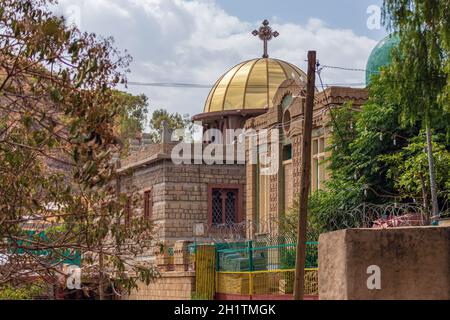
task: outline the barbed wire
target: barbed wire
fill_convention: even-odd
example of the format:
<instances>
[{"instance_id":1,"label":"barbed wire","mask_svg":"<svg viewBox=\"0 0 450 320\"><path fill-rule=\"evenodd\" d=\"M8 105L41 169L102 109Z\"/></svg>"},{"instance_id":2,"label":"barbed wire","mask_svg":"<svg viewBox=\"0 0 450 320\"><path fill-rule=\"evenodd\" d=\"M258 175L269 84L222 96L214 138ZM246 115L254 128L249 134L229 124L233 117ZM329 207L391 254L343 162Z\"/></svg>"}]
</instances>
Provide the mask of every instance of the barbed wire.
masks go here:
<instances>
[{"instance_id":1,"label":"barbed wire","mask_svg":"<svg viewBox=\"0 0 450 320\"><path fill-rule=\"evenodd\" d=\"M430 217L429 213L425 211L421 205L414 203L390 203L384 204L362 203L353 208L336 209L336 213L334 214L325 222L327 230L319 230L322 232L353 228L393 228L409 226L423 226L430 225ZM205 236L197 238L198 242L230 243L250 240L265 241L273 241L269 239L284 239L283 242L295 243L296 224L293 220L291 223L284 218L276 217L270 217L259 221L251 220L246 220L239 223L231 223L205 226ZM308 238L317 241L319 232L318 230L308 229Z\"/></svg>"}]
</instances>

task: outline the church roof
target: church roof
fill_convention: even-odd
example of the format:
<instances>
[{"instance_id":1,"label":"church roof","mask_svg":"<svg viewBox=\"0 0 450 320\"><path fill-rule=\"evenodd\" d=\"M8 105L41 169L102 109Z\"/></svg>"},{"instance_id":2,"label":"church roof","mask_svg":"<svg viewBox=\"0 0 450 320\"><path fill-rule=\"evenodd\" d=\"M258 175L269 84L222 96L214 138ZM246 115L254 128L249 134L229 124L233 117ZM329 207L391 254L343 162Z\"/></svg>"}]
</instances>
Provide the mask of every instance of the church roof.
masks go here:
<instances>
[{"instance_id":1,"label":"church roof","mask_svg":"<svg viewBox=\"0 0 450 320\"><path fill-rule=\"evenodd\" d=\"M214 85L206 101L203 113L222 112L241 110L264 109L273 106L273 98L280 85L287 79L294 79L301 83L306 81L306 74L297 67L287 62L281 60L269 58L262 58L245 61L240 63L224 74Z\"/></svg>"}]
</instances>

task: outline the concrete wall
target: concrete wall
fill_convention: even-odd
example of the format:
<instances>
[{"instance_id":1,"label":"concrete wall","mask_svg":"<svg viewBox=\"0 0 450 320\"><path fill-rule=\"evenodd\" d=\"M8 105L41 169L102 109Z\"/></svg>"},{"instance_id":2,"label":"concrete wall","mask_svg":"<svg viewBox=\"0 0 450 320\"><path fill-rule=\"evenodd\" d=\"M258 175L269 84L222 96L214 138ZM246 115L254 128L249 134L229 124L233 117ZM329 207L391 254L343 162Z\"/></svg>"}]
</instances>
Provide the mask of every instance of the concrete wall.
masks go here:
<instances>
[{"instance_id":1,"label":"concrete wall","mask_svg":"<svg viewBox=\"0 0 450 320\"><path fill-rule=\"evenodd\" d=\"M372 300L411 299L415 300L427 299L450 300L450 228L436 227L410 227L394 229L351 229L334 232L321 235L319 241L319 295L321 300L355 300L368 299ZM381 289L369 290L367 284L368 279L372 274L368 274L368 267L373 265L380 266Z\"/></svg>"}]
</instances>

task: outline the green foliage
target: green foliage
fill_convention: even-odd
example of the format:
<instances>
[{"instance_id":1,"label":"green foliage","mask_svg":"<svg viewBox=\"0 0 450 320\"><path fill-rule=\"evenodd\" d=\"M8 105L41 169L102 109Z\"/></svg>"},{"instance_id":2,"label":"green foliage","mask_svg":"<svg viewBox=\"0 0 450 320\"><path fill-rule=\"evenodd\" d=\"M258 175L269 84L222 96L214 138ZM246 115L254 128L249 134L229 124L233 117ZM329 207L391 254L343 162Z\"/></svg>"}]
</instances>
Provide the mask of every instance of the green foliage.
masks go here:
<instances>
[{"instance_id":1,"label":"green foliage","mask_svg":"<svg viewBox=\"0 0 450 320\"><path fill-rule=\"evenodd\" d=\"M19 287L8 284L0 287L0 300L31 300L39 295L43 294L44 290L42 285L32 284L21 286Z\"/></svg>"},{"instance_id":2,"label":"green foliage","mask_svg":"<svg viewBox=\"0 0 450 320\"><path fill-rule=\"evenodd\" d=\"M284 213L284 215L280 217L279 225L280 233L283 237L281 243L292 243L296 242L298 232L298 222L299 204L296 198L292 207ZM313 223L311 219L308 219L307 234L307 241L317 241L320 233L320 230Z\"/></svg>"},{"instance_id":3,"label":"green foliage","mask_svg":"<svg viewBox=\"0 0 450 320\"><path fill-rule=\"evenodd\" d=\"M342 108L331 110L333 120L331 124L333 128L329 149L331 156L325 161L330 174L330 180L325 183L325 189L316 192L311 195L309 205L309 217L311 228L319 233L357 226L357 222L354 218L347 215L348 211L367 201L376 203L385 202L387 198L380 198L378 193L392 193L392 181L387 180L385 174L388 169L384 163L377 158L378 154L392 152L399 148L392 140L398 133L396 124L394 107L388 105L380 107L379 100L386 97L382 87L377 87L376 76L373 80L372 86L377 88L368 103L360 110L354 110L351 104L346 104Z\"/></svg>"},{"instance_id":4,"label":"green foliage","mask_svg":"<svg viewBox=\"0 0 450 320\"><path fill-rule=\"evenodd\" d=\"M436 0L384 0L384 21L400 40L398 47L391 52L392 63L380 71L380 75L372 77L369 88L369 100L359 111L353 110L350 104L331 111L333 120L330 124L333 128L330 148L331 156L327 161L328 168L331 172L331 178L326 184L326 188L311 195L309 206L309 228L315 232L322 232L355 226L358 226L358 220L345 213L364 202L379 204L395 200L408 202L414 200L427 208L430 191L426 140L421 130L427 126L434 129L434 147L433 154L436 159L436 173L441 204L448 200L449 180L450 102L450 58L450 27L449 2ZM296 224L290 223L290 231Z\"/></svg>"},{"instance_id":5,"label":"green foliage","mask_svg":"<svg viewBox=\"0 0 450 320\"><path fill-rule=\"evenodd\" d=\"M138 280L149 281L156 273L153 266L133 259L149 248L152 239L151 224L140 217L133 217L128 225L123 224L126 214L125 208L127 195L118 195L114 183L115 177L113 156L120 151L120 140L143 128L147 102L144 96L136 97L116 91L119 84L125 84L131 57L118 51L114 46L112 39L82 32L74 26L66 27L64 19L54 16L48 7L52 0L2 0L0 15L0 227L0 238L9 240L0 243L0 252L26 252L22 255L10 255L7 267L0 269L0 286L21 277L24 265L37 276L46 277L60 272L60 266L53 263L58 253L64 258L66 253L78 251L83 253L83 274L94 278L99 275L115 277L128 289L134 287ZM37 236L47 230L45 239L36 236L31 239L23 231L36 231ZM142 201L130 190L134 201ZM51 252L51 255L39 255L35 252Z\"/></svg>"},{"instance_id":6,"label":"green foliage","mask_svg":"<svg viewBox=\"0 0 450 320\"><path fill-rule=\"evenodd\" d=\"M122 106L118 125L119 135L123 143L127 143L128 139L132 139L136 138L136 135L144 131L147 122L148 110L148 99L145 95L141 95L135 96L127 93L116 91L114 93L119 102Z\"/></svg>"},{"instance_id":7,"label":"green foliage","mask_svg":"<svg viewBox=\"0 0 450 320\"><path fill-rule=\"evenodd\" d=\"M332 110L333 119L331 123L333 130L329 149L331 155L327 162L327 166L331 173L331 179L326 182L326 188L311 195L310 200L310 226L319 233L344 228L358 226L358 220L346 213L364 202L379 204L391 201L395 198L399 201L403 200L407 202L415 200L419 203L424 203L423 198L428 198L429 190L417 192L420 184L416 175L420 172L427 178L427 163L423 161L428 157L424 152L426 140L420 130L420 118L414 125L406 126L402 125L402 109L398 103L390 82L385 80L382 76L374 76L369 89L369 100L359 111L355 110L348 104L339 109ZM441 190L447 190L448 178L448 163L445 155L449 147L445 143L444 134L447 129L443 126L436 130L440 135L436 142L441 141L434 153L438 160ZM412 176L416 176L411 186ZM420 166L422 170L417 171Z\"/></svg>"},{"instance_id":8,"label":"green foliage","mask_svg":"<svg viewBox=\"0 0 450 320\"><path fill-rule=\"evenodd\" d=\"M164 109L158 109L153 112L152 117L150 121L150 132L152 139L155 143L160 141L161 137L161 130L164 121L166 121L169 129L173 130L180 129L184 129L187 135L192 129L192 123L189 115L187 114L182 115L178 113L170 113Z\"/></svg>"},{"instance_id":9,"label":"green foliage","mask_svg":"<svg viewBox=\"0 0 450 320\"><path fill-rule=\"evenodd\" d=\"M331 231L347 228L358 227L353 217L347 215L348 210L351 210L366 200L364 193L364 187L356 181L349 181L336 179L332 179L327 184L327 191L320 190L316 192L310 197L309 208L309 220L310 228L318 234Z\"/></svg>"},{"instance_id":10,"label":"green foliage","mask_svg":"<svg viewBox=\"0 0 450 320\"><path fill-rule=\"evenodd\" d=\"M450 18L448 1L432 0L384 0L383 14L385 23L389 29L399 33L400 39L399 49L393 51L393 60L391 66L382 77L384 82L391 82L393 95L396 99L401 109L401 117L402 123L414 124L419 121L434 128L436 122L446 121L447 125L450 121L449 105L450 67L449 55L450 49Z\"/></svg>"},{"instance_id":11,"label":"green foliage","mask_svg":"<svg viewBox=\"0 0 450 320\"><path fill-rule=\"evenodd\" d=\"M398 33L400 37L400 42L398 50L394 50L392 64L383 76L385 81L392 81L392 91L401 109L401 122L410 125L420 121L426 130L429 154L428 159L430 169L430 186L432 202L432 216L441 215L438 200L438 189L433 156L432 152L433 146L431 131L443 125L447 128L450 121L450 98L449 94L450 82L450 63L449 59L450 45L450 18L448 1L430 0L385 0L383 11L384 20L388 27ZM450 139L450 131L446 128L447 139Z\"/></svg>"},{"instance_id":12,"label":"green foliage","mask_svg":"<svg viewBox=\"0 0 450 320\"><path fill-rule=\"evenodd\" d=\"M395 180L395 186L403 198L411 198L418 199L422 197L427 198L429 187L429 169L426 151L427 146L425 140L425 133L419 135L411 138L411 142L400 151L394 154L380 155L379 159L386 162L389 166L387 174L389 178ZM450 200L450 165L450 152L445 143L445 137L443 134L433 135L433 152L435 159L435 167L437 179L438 189L443 191L440 196L444 200Z\"/></svg>"},{"instance_id":13,"label":"green foliage","mask_svg":"<svg viewBox=\"0 0 450 320\"><path fill-rule=\"evenodd\" d=\"M116 97L118 103L121 107L120 113L117 119L117 125L116 123L118 137L122 146L121 155L124 156L128 155L129 141L140 137L142 133L146 128L148 117L148 98L144 95L139 95L135 96L128 93L118 91L114 91L115 99Z\"/></svg>"},{"instance_id":14,"label":"green foliage","mask_svg":"<svg viewBox=\"0 0 450 320\"><path fill-rule=\"evenodd\" d=\"M404 128L399 124L400 110L391 95L390 85L381 81L378 77L374 77L369 89L370 95L368 102L359 111L355 111L348 105L340 109L330 111L334 114L334 121L330 124L335 128L332 137L330 150L332 155L329 161L329 168L334 179L345 181L347 185L355 183L358 187L365 186L374 192L369 192L366 201L379 202L379 195L393 193L393 182L385 176L390 167L377 156L381 154L389 154L397 152L408 143L407 139L419 132L419 126ZM336 187L339 188L339 182Z\"/></svg>"}]
</instances>

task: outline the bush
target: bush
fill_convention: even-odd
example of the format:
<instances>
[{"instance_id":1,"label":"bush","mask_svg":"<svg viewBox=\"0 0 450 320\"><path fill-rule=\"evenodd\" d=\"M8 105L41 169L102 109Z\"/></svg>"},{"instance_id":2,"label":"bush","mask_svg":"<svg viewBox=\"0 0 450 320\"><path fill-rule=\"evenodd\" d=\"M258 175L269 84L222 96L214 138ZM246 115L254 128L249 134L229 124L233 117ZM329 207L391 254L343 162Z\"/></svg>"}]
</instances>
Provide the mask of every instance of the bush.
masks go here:
<instances>
[{"instance_id":1,"label":"bush","mask_svg":"<svg viewBox=\"0 0 450 320\"><path fill-rule=\"evenodd\" d=\"M39 284L33 284L16 287L9 284L0 288L0 300L31 300L36 297L43 294L44 290L43 286Z\"/></svg>"}]
</instances>

